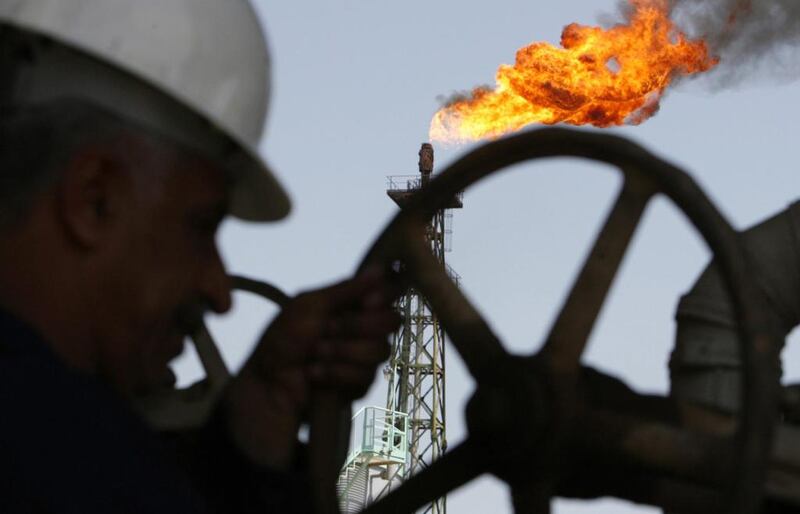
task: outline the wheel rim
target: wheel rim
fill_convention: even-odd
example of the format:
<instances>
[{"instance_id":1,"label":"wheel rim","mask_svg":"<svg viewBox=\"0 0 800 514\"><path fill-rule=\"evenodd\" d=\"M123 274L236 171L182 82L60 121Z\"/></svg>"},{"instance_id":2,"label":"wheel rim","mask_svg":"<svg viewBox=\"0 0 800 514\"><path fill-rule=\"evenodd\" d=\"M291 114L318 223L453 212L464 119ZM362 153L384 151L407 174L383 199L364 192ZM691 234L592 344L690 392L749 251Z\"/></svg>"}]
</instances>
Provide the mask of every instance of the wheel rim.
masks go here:
<instances>
[{"instance_id":1,"label":"wheel rim","mask_svg":"<svg viewBox=\"0 0 800 514\"><path fill-rule=\"evenodd\" d=\"M736 471L725 489L726 499L724 512L755 513L760 503L776 409L775 346L760 299L760 294L748 274L745 258L735 232L696 184L686 173L628 140L610 135L555 128L548 128L520 134L485 145L469 153L433 179L387 227L374 243L363 262L406 262L412 284L420 289L433 306L470 371L479 383L503 381L501 364L508 358L500 342L480 316L443 274L434 272L436 262L421 242L421 226L456 194L489 175L518 162L546 157L571 156L604 162L615 166L623 172L626 180L619 198L594 248L605 256L613 254L610 270L598 273L587 269L593 261L591 254L586 266L577 281L561 313L567 318L556 320L541 354L550 359L555 371L568 375L577 369L585 342L640 216L653 194L663 193L685 214L702 235L718 260L739 319L740 349L743 356L744 384L741 415L735 439L735 454L731 463ZM530 495L515 494L515 505L523 513L541 502ZM577 322L569 301L574 298L577 305L591 304L590 312ZM387 498L385 511L378 502L367 512L393 512L400 505L409 506L412 502L394 504ZM464 471L456 482L472 479L477 470L461 466ZM593 298L592 283L596 289L598 276L601 280L599 298ZM601 245L606 240L604 234L611 234L610 245ZM481 459L475 449L471 456L479 463Z\"/></svg>"}]
</instances>

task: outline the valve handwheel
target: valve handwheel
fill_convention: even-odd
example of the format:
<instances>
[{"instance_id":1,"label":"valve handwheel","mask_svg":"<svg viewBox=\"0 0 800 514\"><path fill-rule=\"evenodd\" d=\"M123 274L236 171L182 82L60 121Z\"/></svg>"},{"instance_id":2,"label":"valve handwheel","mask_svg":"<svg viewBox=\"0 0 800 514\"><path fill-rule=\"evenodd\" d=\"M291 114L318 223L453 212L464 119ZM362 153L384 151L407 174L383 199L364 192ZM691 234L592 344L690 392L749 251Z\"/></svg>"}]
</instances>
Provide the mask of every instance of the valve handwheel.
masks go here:
<instances>
[{"instance_id":1,"label":"valve handwheel","mask_svg":"<svg viewBox=\"0 0 800 514\"><path fill-rule=\"evenodd\" d=\"M342 460L342 453L347 451L341 446L347 442L347 437L342 438L341 432L349 431L349 409L343 409L335 396L327 391L318 391L313 394L310 416L309 464L312 487L312 501L317 514L338 513L335 484L338 467ZM207 376L209 392L203 400L207 405L203 411L206 415L229 379L230 375L212 337L204 324L193 339ZM239 276L230 276L232 289L251 293L273 302L279 307L284 307L291 297L273 285L262 281ZM175 407L171 405L171 411L176 411Z\"/></svg>"},{"instance_id":2,"label":"valve handwheel","mask_svg":"<svg viewBox=\"0 0 800 514\"><path fill-rule=\"evenodd\" d=\"M742 514L759 512L776 412L778 379L776 346L758 290L748 272L737 234L688 174L622 137L570 129L548 128L519 134L487 144L467 154L433 179L390 223L368 252L365 262L401 263L408 282L426 297L478 385L467 411L469 438L364 512L371 514L411 512L487 471L509 482L516 513L545 513L568 477L580 472L575 463L618 466L655 479L637 500L663 506ZM635 408L623 411L585 400L586 392L596 385L580 362L588 337L647 203L659 192L671 199L701 233L720 266L737 314L744 383L741 412L735 429L729 435L694 431L636 406L653 404L657 399L642 397L622 386L624 401ZM625 175L620 193L539 353L530 357L510 356L482 317L453 284L424 242L424 228L431 216L459 192L500 169L525 160L568 155L614 164ZM616 491L598 491L598 495L616 495Z\"/></svg>"},{"instance_id":3,"label":"valve handwheel","mask_svg":"<svg viewBox=\"0 0 800 514\"><path fill-rule=\"evenodd\" d=\"M206 375L205 379L187 388L173 388L139 399L136 406L150 427L159 431L179 431L190 430L203 425L211 413L219 397L230 378L230 374L220 352L204 322L191 337ZM233 289L252 293L272 301L280 307L288 301L289 297L273 285L256 280L232 275L230 278Z\"/></svg>"}]
</instances>

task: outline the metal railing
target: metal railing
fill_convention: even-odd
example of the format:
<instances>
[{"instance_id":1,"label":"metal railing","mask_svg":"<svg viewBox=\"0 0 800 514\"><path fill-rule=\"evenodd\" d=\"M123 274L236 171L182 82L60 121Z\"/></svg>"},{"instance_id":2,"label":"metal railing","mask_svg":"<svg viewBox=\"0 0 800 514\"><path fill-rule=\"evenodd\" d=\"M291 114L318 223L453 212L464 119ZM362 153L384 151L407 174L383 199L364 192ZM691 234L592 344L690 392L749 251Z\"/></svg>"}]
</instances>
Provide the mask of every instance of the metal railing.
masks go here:
<instances>
[{"instance_id":1,"label":"metal railing","mask_svg":"<svg viewBox=\"0 0 800 514\"><path fill-rule=\"evenodd\" d=\"M408 447L408 415L397 411L393 411L378 407L364 407L357 412L353 419L353 428L349 455L345 463L345 467L358 458L371 457L377 457L402 464L406 462Z\"/></svg>"},{"instance_id":2,"label":"metal railing","mask_svg":"<svg viewBox=\"0 0 800 514\"><path fill-rule=\"evenodd\" d=\"M422 188L422 180L421 175L417 174L418 175L395 175L387 177L387 190L392 191L415 191ZM463 191L458 193L454 196L458 201L463 201Z\"/></svg>"},{"instance_id":3,"label":"metal railing","mask_svg":"<svg viewBox=\"0 0 800 514\"><path fill-rule=\"evenodd\" d=\"M387 177L387 190L396 190L403 191L420 189L422 185L421 175L417 174L418 175L396 175Z\"/></svg>"}]
</instances>

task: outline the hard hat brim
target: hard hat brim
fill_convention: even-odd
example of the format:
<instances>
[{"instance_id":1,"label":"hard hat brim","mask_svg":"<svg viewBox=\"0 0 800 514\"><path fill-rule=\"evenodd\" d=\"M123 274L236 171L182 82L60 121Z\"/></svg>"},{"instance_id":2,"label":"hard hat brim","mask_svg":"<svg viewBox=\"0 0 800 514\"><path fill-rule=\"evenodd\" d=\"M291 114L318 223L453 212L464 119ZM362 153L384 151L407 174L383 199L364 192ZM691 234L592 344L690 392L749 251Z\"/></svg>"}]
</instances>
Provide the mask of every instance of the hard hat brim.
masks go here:
<instances>
[{"instance_id":1,"label":"hard hat brim","mask_svg":"<svg viewBox=\"0 0 800 514\"><path fill-rule=\"evenodd\" d=\"M43 31L0 18L0 29L4 26L49 39L56 43L35 57L39 64L29 63L27 72L31 78L27 83L28 87L16 93L13 102L32 104L63 98L85 101L182 144L220 163L223 169L231 175L229 195L229 214L246 221L262 222L279 220L289 215L291 203L287 194L266 162L261 158L253 144L243 140L238 133L175 91L154 83L136 69L126 67L120 62L109 62L92 50L70 42L63 42ZM210 149L226 148L223 156ZM91 77L90 81L81 79Z\"/></svg>"},{"instance_id":2,"label":"hard hat brim","mask_svg":"<svg viewBox=\"0 0 800 514\"><path fill-rule=\"evenodd\" d=\"M230 192L230 207L229 211L231 215L242 220L258 222L276 221L285 218L291 210L291 203L287 194L266 162L251 150L240 144L242 161L236 164L238 169L232 170L235 175L235 181Z\"/></svg>"}]
</instances>

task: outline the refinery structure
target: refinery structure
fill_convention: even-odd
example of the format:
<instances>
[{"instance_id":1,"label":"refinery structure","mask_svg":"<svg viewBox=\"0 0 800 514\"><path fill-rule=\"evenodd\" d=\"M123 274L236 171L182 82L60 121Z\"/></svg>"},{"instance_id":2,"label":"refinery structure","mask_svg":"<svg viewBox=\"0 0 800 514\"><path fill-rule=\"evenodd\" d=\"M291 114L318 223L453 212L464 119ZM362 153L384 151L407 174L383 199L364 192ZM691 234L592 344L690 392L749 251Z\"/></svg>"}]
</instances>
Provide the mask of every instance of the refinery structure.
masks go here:
<instances>
[{"instance_id":1,"label":"refinery structure","mask_svg":"<svg viewBox=\"0 0 800 514\"><path fill-rule=\"evenodd\" d=\"M390 358L383 373L388 382L385 406L364 407L355 414L349 452L339 478L338 489L341 511L345 514L355 513L384 496L407 478L424 469L441 456L447 448L445 409L445 348L443 327L425 299L413 286L397 301L396 306L403 319L401 327L393 337ZM419 175L389 176L387 194L402 210L414 194L426 187L432 176L434 160L433 147L425 142L419 151ZM457 284L459 277L445 262L445 255L450 249L452 209L464 207L459 195L444 208L436 212L428 224L425 237L432 253ZM429 504L420 512L434 514L445 514L447 497L440 497Z\"/></svg>"}]
</instances>

